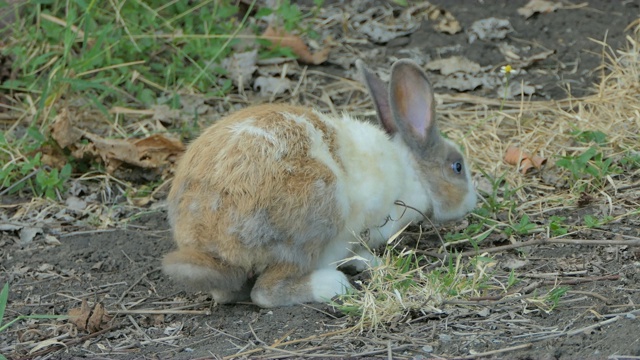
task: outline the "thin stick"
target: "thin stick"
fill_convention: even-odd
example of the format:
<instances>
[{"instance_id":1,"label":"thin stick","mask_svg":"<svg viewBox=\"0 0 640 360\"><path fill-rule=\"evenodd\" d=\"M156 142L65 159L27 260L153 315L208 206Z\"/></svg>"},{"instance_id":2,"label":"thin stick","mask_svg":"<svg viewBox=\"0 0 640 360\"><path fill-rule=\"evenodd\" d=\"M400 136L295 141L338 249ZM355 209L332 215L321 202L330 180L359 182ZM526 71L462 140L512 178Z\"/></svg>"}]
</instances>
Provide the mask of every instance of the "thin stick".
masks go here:
<instances>
[{"instance_id":1,"label":"thin stick","mask_svg":"<svg viewBox=\"0 0 640 360\"><path fill-rule=\"evenodd\" d=\"M125 325L121 323L99 331L90 334L79 338L68 341L63 343L64 347L68 348L69 346L84 342L89 339L102 335L111 331L116 330L124 326ZM31 359L54 352L60 349L60 344L53 344L52 346L46 349L30 354L26 357L19 358L16 360L26 360Z\"/></svg>"},{"instance_id":2,"label":"thin stick","mask_svg":"<svg viewBox=\"0 0 640 360\"><path fill-rule=\"evenodd\" d=\"M139 283L150 274L155 272L160 271L160 268L157 268L146 272L141 276L134 282L122 293L117 302L118 303L122 302L123 298Z\"/></svg>"},{"instance_id":3,"label":"thin stick","mask_svg":"<svg viewBox=\"0 0 640 360\"><path fill-rule=\"evenodd\" d=\"M525 349L533 346L533 343L526 343L528 344L523 344L515 346L486 352L473 354L465 356L451 358L454 359L471 359L488 356L492 355L499 354L516 350Z\"/></svg>"},{"instance_id":4,"label":"thin stick","mask_svg":"<svg viewBox=\"0 0 640 360\"><path fill-rule=\"evenodd\" d=\"M595 328L610 324L617 321L622 318L620 316L616 316L616 317L597 323L592 325L577 329L567 332L567 336L573 336Z\"/></svg>"},{"instance_id":5,"label":"thin stick","mask_svg":"<svg viewBox=\"0 0 640 360\"><path fill-rule=\"evenodd\" d=\"M271 347L291 345L297 343L309 341L334 335L338 335L343 333L352 331L355 327L350 327L352 328L347 328L326 333L318 335L311 336L303 339L298 339L285 342L281 342L273 345ZM221 358L224 360L228 360L240 357L245 357L252 354L263 351L265 349L263 348L254 349L245 351L232 355Z\"/></svg>"},{"instance_id":6,"label":"thin stick","mask_svg":"<svg viewBox=\"0 0 640 360\"><path fill-rule=\"evenodd\" d=\"M115 310L114 313L117 314L181 314L202 315L211 315L211 312L208 310L188 310L166 309L140 309L138 310Z\"/></svg>"},{"instance_id":7,"label":"thin stick","mask_svg":"<svg viewBox=\"0 0 640 360\"><path fill-rule=\"evenodd\" d=\"M477 255L483 253L492 253L537 245L552 244L570 244L579 245L602 246L618 245L635 246L640 246L640 240L589 240L567 239L540 239L538 240L532 240L524 242L490 248L467 251L459 254L451 254L452 255L467 257ZM418 250L420 253L440 259L446 259L450 254L442 254L434 252Z\"/></svg>"}]
</instances>

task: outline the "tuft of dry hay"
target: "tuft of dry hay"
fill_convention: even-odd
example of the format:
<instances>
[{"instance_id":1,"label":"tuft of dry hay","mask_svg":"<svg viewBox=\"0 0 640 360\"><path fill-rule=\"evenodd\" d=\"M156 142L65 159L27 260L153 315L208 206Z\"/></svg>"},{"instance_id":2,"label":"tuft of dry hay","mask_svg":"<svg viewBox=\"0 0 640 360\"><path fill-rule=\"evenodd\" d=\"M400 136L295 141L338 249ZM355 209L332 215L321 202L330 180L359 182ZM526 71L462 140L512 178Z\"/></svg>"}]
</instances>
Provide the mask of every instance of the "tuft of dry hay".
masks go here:
<instances>
[{"instance_id":1,"label":"tuft of dry hay","mask_svg":"<svg viewBox=\"0 0 640 360\"><path fill-rule=\"evenodd\" d=\"M468 96L466 108L447 111L442 122L444 131L463 145L475 168L498 178L503 175L506 182L518 191L521 211L540 213L547 209L575 203L579 194L569 191L558 182L549 182L544 177L544 171L557 171L552 161L543 172L530 176L523 176L513 167L506 166L502 158L508 147L514 146L552 160L562 156L571 156L582 153L589 148L589 144L577 143L572 131L601 131L607 135L607 142L601 145L601 149L608 157L615 157L638 146L640 126L640 48L637 32L635 38L628 35L628 50L617 52L601 41L603 61L601 82L595 85L595 94L583 98L540 102L520 101L501 102L502 109L495 109L496 102ZM538 195L540 187L556 189L550 195L547 190L543 199ZM445 97L442 102L460 101L459 97ZM616 179L616 186L624 186L624 177ZM560 172L561 181L566 174Z\"/></svg>"}]
</instances>

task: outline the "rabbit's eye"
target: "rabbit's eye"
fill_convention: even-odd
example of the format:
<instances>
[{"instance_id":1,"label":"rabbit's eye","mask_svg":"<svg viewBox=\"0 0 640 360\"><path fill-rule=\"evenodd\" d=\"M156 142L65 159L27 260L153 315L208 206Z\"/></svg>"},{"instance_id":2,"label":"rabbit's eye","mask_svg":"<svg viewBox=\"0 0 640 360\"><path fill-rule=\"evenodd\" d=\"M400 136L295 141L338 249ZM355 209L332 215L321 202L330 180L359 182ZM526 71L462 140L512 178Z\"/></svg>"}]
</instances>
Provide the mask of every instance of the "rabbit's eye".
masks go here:
<instances>
[{"instance_id":1,"label":"rabbit's eye","mask_svg":"<svg viewBox=\"0 0 640 360\"><path fill-rule=\"evenodd\" d=\"M462 172L463 168L463 166L461 162L458 161L451 164L452 171L453 170L456 174L460 174Z\"/></svg>"}]
</instances>

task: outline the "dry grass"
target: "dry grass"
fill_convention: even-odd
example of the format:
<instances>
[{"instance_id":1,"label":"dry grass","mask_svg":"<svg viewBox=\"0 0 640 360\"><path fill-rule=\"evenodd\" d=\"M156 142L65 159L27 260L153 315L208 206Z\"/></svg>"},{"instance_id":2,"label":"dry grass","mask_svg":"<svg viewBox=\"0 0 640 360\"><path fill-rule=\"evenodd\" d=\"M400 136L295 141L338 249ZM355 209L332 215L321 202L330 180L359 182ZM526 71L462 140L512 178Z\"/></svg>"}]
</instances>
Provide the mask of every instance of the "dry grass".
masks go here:
<instances>
[{"instance_id":1,"label":"dry grass","mask_svg":"<svg viewBox=\"0 0 640 360\"><path fill-rule=\"evenodd\" d=\"M489 220L475 238L483 239L497 229L513 227L523 215L545 219L548 213L575 211L586 189L590 191L594 203L605 208L605 213L617 221L640 214L639 204L627 201L629 196L621 196L620 190L631 189L638 185L638 167L630 173L609 174L600 185L590 183L597 180L589 177L572 181L569 172L552 164L561 156L575 157L587 150L591 144L577 142L575 131L600 131L607 135L606 142L598 146L605 157L619 159L628 153L637 154L640 130L640 43L636 31L636 38L628 37L628 50L615 51L602 42L602 81L595 85L595 94L583 98L544 102L518 101L501 101L465 95L438 97L444 110L440 112L443 132L463 145L474 166L490 176L501 179L498 193L486 194L485 203L492 196L505 197L504 187L514 189L514 209L501 209L508 213L505 217L488 219L485 215L475 214L478 219ZM436 251L408 250L397 244L397 249L387 249L383 257L384 264L373 269L369 280L360 284L362 288L357 294L342 298L339 308L352 315L359 331L369 331L426 316L451 311L452 306L480 304L482 300L502 301L516 299L549 312L566 290L558 287L561 281L534 296L531 292L542 285L520 279L517 287L512 286L518 276L495 268L496 262L488 255L494 251L474 250L442 260L441 264L426 265L422 253L442 259L454 246L444 244ZM512 145L550 159L549 165L540 172L524 175L503 161L505 150ZM510 245L494 249L501 251L554 242L596 245L608 245L611 241L571 240L572 232L555 237L549 234L549 229L536 224L528 233L539 233L547 238L523 243L516 237L509 236ZM626 237L622 244L637 245L639 240ZM485 177L477 174L476 181L487 182ZM454 245L468 244L470 239L463 239ZM583 227L576 226L573 233Z\"/></svg>"}]
</instances>

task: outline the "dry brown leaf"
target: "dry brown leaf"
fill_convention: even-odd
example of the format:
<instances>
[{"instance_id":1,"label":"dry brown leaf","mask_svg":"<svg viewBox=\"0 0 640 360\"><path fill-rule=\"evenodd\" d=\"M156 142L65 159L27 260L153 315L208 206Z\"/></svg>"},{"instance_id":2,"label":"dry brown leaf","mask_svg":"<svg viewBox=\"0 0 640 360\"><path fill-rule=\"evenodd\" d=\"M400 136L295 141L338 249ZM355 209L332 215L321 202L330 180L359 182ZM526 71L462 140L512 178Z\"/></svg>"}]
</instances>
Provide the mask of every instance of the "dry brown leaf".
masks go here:
<instances>
[{"instance_id":1,"label":"dry brown leaf","mask_svg":"<svg viewBox=\"0 0 640 360\"><path fill-rule=\"evenodd\" d=\"M298 36L288 33L283 29L276 29L270 25L264 32L261 37L271 41L274 47L289 47L298 57L301 62L317 65L325 62L328 58L330 50L328 47L315 53L312 53L302 39Z\"/></svg>"},{"instance_id":2,"label":"dry brown leaf","mask_svg":"<svg viewBox=\"0 0 640 360\"><path fill-rule=\"evenodd\" d=\"M445 75L449 75L456 72L473 73L479 73L482 69L478 63L474 62L463 56L453 56L448 58L442 59L438 59L430 62L424 67L428 70L438 70L441 74Z\"/></svg>"},{"instance_id":3,"label":"dry brown leaf","mask_svg":"<svg viewBox=\"0 0 640 360\"><path fill-rule=\"evenodd\" d=\"M77 143L81 139L82 135L82 131L72 126L69 117L69 113L67 109L63 108L60 112L54 119L54 121L51 127L51 133L52 137L58 144L61 148L65 148L71 145Z\"/></svg>"},{"instance_id":4,"label":"dry brown leaf","mask_svg":"<svg viewBox=\"0 0 640 360\"><path fill-rule=\"evenodd\" d=\"M108 139L72 126L68 114L64 110L56 119L51 130L53 139L63 148L69 148L72 152L72 156L83 159L85 156L98 157L105 163L108 172L113 172L123 163L144 168L159 168L175 161L178 155L184 151L184 146L180 140L172 139L160 134L155 134L142 139ZM88 144L81 144L82 139L90 140Z\"/></svg>"},{"instance_id":5,"label":"dry brown leaf","mask_svg":"<svg viewBox=\"0 0 640 360\"><path fill-rule=\"evenodd\" d=\"M460 24L451 12L439 7L437 7L429 12L429 20L437 23L432 27L437 31L450 34L455 34L463 30Z\"/></svg>"},{"instance_id":6,"label":"dry brown leaf","mask_svg":"<svg viewBox=\"0 0 640 360\"><path fill-rule=\"evenodd\" d=\"M530 0L525 6L518 9L517 12L524 17L528 18L532 16L537 13L548 13L553 12L558 9L562 8L562 4L558 2L549 1L545 0Z\"/></svg>"},{"instance_id":7,"label":"dry brown leaf","mask_svg":"<svg viewBox=\"0 0 640 360\"><path fill-rule=\"evenodd\" d=\"M75 325L78 329L92 333L102 330L108 327L108 323L112 320L113 317L107 313L104 307L101 303L96 303L94 307L90 308L85 298L82 302L81 307L68 310L69 321Z\"/></svg>"},{"instance_id":8,"label":"dry brown leaf","mask_svg":"<svg viewBox=\"0 0 640 360\"><path fill-rule=\"evenodd\" d=\"M548 159L538 156L532 156L529 154L514 146L511 146L507 148L504 158L504 161L508 164L518 166L520 172L525 176L532 168L541 169L546 163Z\"/></svg>"}]
</instances>

